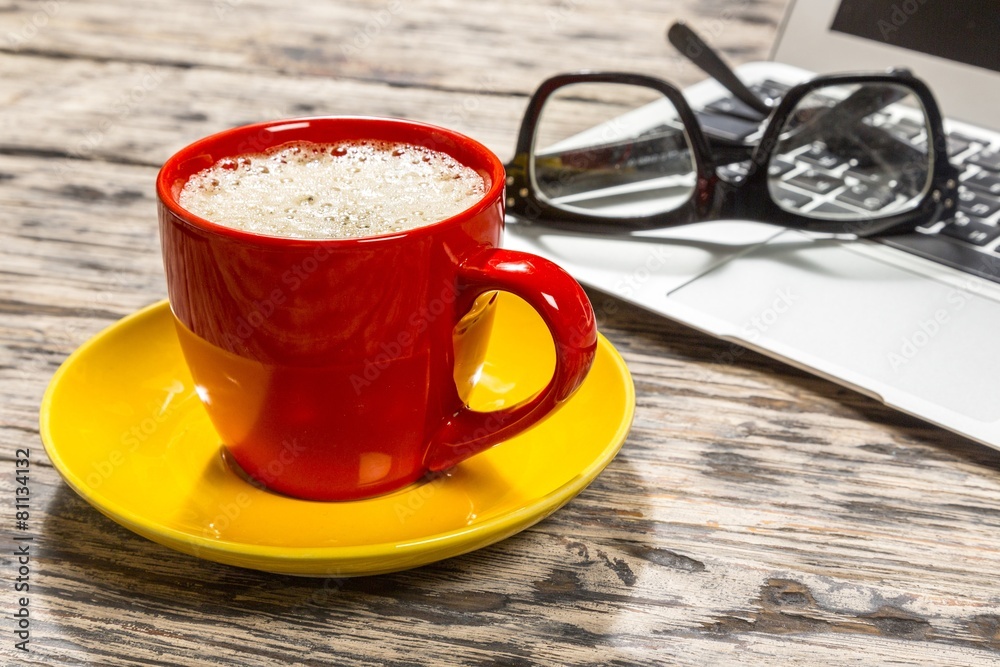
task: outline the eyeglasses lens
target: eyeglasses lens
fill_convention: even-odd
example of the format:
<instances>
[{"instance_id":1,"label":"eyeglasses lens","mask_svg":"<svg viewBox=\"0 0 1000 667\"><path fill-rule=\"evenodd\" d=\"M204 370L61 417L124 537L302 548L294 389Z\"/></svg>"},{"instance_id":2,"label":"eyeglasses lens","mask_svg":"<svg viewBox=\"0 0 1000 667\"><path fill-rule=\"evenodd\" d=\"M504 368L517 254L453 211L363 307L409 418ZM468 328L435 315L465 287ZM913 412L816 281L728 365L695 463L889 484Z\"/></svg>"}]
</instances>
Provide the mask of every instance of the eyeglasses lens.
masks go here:
<instances>
[{"instance_id":1,"label":"eyeglasses lens","mask_svg":"<svg viewBox=\"0 0 1000 667\"><path fill-rule=\"evenodd\" d=\"M783 209L810 218L837 220L860 220L881 218L910 211L918 206L930 185L932 150L928 149L929 128L926 113L913 90L899 84L869 83L858 85L835 85L816 89L802 99L785 122L768 164L768 187L771 198Z\"/></svg>"},{"instance_id":2,"label":"eyeglasses lens","mask_svg":"<svg viewBox=\"0 0 1000 667\"><path fill-rule=\"evenodd\" d=\"M608 83L577 83L560 88L549 97L540 113L533 144L530 168L534 186L540 197L556 208L608 218L630 218L659 214L677 209L689 200L695 188L695 171L689 139L672 103L658 90L637 85Z\"/></svg>"}]
</instances>

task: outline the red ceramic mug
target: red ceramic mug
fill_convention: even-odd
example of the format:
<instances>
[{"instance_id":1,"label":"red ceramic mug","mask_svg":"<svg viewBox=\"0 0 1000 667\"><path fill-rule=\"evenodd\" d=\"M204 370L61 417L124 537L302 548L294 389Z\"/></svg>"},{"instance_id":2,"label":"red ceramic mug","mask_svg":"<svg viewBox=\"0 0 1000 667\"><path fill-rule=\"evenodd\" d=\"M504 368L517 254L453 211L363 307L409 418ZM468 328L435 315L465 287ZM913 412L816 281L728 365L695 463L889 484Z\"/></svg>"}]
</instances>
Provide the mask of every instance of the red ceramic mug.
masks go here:
<instances>
[{"instance_id":1,"label":"red ceramic mug","mask_svg":"<svg viewBox=\"0 0 1000 667\"><path fill-rule=\"evenodd\" d=\"M159 223L170 303L184 354L206 409L231 457L246 473L276 492L313 500L357 499L388 492L412 483L430 471L441 471L526 429L553 411L575 391L589 370L597 347L594 315L586 294L568 274L543 258L500 248L504 219L504 167L495 155L476 141L446 129L397 119L321 117L278 121L230 129L198 141L169 158L157 177ZM259 235L214 224L181 208L178 193L190 176L220 160L296 141L331 142L356 139L408 142L445 152L484 176L487 192L473 207L437 223L400 233L351 239L309 240ZM492 412L474 412L461 399L455 383L469 381L482 359L491 326L494 290L513 292L534 307L548 326L556 346L554 376L538 394L520 404Z\"/></svg>"}]
</instances>

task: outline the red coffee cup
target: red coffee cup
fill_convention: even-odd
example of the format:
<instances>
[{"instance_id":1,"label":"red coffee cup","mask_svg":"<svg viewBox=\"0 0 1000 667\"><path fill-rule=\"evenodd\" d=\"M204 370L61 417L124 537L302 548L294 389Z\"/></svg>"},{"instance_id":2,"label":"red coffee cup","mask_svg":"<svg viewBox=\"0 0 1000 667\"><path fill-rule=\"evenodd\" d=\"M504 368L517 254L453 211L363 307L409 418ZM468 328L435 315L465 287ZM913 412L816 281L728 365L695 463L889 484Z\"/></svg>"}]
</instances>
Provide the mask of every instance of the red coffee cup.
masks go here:
<instances>
[{"instance_id":1,"label":"red coffee cup","mask_svg":"<svg viewBox=\"0 0 1000 667\"><path fill-rule=\"evenodd\" d=\"M232 459L251 477L278 493L314 500L358 499L402 488L430 472L443 470L528 428L553 411L575 391L588 372L597 347L594 315L586 294L568 274L544 258L499 248L504 224L504 168L496 156L477 141L440 127L396 119L319 117L276 121L231 129L197 141L168 159L157 178L160 231L170 303L183 351L206 410ZM177 195L190 176L220 160L297 141L322 143L364 139L405 142L443 151L485 176L487 192L473 207L440 222L399 233L351 239L309 240L259 235L215 224L181 208ZM468 382L482 360L489 334L496 290L512 292L537 310L555 341L556 361L553 377L539 393L520 404L491 412L474 412L460 397L455 381Z\"/></svg>"}]
</instances>

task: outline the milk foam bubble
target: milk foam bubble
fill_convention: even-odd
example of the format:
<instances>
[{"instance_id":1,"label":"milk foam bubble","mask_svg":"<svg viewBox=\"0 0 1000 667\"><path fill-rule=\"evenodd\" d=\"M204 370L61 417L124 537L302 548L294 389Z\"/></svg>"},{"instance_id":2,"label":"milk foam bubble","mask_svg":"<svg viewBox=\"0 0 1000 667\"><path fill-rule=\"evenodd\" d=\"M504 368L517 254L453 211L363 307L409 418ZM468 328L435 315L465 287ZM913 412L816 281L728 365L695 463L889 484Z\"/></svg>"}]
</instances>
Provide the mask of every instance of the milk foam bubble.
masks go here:
<instances>
[{"instance_id":1,"label":"milk foam bubble","mask_svg":"<svg viewBox=\"0 0 1000 667\"><path fill-rule=\"evenodd\" d=\"M435 223L459 213L481 200L487 188L482 175L445 153L410 144L368 140L333 143L293 142L267 151L223 159L212 166L191 176L180 193L179 204L185 209L216 224L265 235L295 238L321 239L361 237L397 232Z\"/></svg>"}]
</instances>

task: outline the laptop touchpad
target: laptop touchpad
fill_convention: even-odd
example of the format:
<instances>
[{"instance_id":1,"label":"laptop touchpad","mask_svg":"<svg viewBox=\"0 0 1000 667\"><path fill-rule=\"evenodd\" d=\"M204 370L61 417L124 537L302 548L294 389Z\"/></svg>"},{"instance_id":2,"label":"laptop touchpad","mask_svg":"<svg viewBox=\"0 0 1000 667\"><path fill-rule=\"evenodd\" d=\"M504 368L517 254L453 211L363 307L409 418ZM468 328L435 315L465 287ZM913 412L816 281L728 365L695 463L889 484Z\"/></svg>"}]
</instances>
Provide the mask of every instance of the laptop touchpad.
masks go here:
<instances>
[{"instance_id":1,"label":"laptop touchpad","mask_svg":"<svg viewBox=\"0 0 1000 667\"><path fill-rule=\"evenodd\" d=\"M788 232L669 294L669 300L682 314L682 319L718 336L732 338L820 374L839 379L876 395L892 406L937 405L982 422L996 421L1000 415L995 386L1000 374L1000 357L994 350L1000 325L1000 304L981 293L980 283L971 279L950 285L883 261L855 243L832 240L812 240L797 232Z\"/></svg>"},{"instance_id":2,"label":"laptop touchpad","mask_svg":"<svg viewBox=\"0 0 1000 667\"><path fill-rule=\"evenodd\" d=\"M626 300L639 303L649 300L662 300L662 296L743 252L778 235L782 230L771 225L741 221L718 221L612 237L572 233L539 226L509 225L503 247L540 255L558 263L580 281Z\"/></svg>"}]
</instances>

